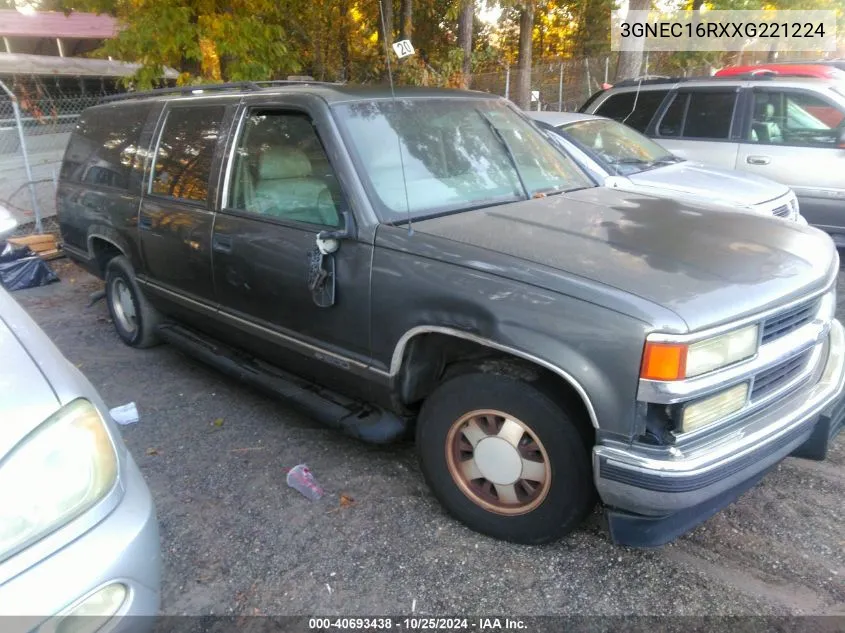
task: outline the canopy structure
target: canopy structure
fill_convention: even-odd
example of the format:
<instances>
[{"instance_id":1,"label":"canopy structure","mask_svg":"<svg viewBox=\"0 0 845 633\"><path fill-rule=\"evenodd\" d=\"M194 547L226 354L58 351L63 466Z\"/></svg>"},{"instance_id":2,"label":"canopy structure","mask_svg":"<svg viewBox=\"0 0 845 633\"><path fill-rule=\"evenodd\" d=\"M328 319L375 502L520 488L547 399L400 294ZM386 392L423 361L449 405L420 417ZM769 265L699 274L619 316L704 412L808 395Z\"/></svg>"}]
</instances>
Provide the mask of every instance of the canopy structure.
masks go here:
<instances>
[{"instance_id":1,"label":"canopy structure","mask_svg":"<svg viewBox=\"0 0 845 633\"><path fill-rule=\"evenodd\" d=\"M46 77L128 77L133 75L140 69L140 64L100 59L7 53L0 53L0 77L14 75L30 75ZM164 73L164 79L174 79L178 77L178 72L167 67Z\"/></svg>"}]
</instances>

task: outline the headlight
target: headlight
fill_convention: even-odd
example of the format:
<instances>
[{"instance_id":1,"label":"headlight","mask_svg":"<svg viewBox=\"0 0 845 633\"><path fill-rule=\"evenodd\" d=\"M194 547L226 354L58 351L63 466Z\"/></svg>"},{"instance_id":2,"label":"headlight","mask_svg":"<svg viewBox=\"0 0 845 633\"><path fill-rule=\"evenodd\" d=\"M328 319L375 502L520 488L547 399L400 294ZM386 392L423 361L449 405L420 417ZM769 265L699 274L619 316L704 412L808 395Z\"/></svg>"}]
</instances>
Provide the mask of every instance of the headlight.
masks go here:
<instances>
[{"instance_id":1,"label":"headlight","mask_svg":"<svg viewBox=\"0 0 845 633\"><path fill-rule=\"evenodd\" d=\"M117 457L110 436L97 409L88 400L78 399L65 406L26 437L0 464L0 560L50 533L97 503L113 488L117 475Z\"/></svg>"},{"instance_id":2,"label":"headlight","mask_svg":"<svg viewBox=\"0 0 845 633\"><path fill-rule=\"evenodd\" d=\"M800 214L800 206L797 198L793 193L793 197L790 201L790 205L792 212L792 216L796 221L800 218L803 218Z\"/></svg>"},{"instance_id":3,"label":"headlight","mask_svg":"<svg viewBox=\"0 0 845 633\"><path fill-rule=\"evenodd\" d=\"M728 333L691 344L669 343L647 341L644 351L640 377L645 379L669 381L689 378L745 360L756 354L759 341L759 326L755 324Z\"/></svg>"},{"instance_id":4,"label":"headlight","mask_svg":"<svg viewBox=\"0 0 845 633\"><path fill-rule=\"evenodd\" d=\"M685 433L704 427L730 415L744 407L748 396L748 382L730 388L719 393L689 404L684 407L681 418L681 427L680 432Z\"/></svg>"}]
</instances>

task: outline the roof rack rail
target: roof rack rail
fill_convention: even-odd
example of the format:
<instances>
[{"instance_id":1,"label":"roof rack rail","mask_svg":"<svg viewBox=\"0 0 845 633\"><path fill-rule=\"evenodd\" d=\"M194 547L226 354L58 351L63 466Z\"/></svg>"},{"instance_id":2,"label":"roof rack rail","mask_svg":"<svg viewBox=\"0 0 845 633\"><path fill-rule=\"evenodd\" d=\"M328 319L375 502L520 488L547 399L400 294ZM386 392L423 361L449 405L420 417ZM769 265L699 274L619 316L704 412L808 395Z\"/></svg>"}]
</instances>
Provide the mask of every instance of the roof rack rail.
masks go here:
<instances>
[{"instance_id":1,"label":"roof rack rail","mask_svg":"<svg viewBox=\"0 0 845 633\"><path fill-rule=\"evenodd\" d=\"M180 86L154 89L145 91L130 92L107 96L101 99L99 103L105 103L107 102L172 94L179 94L184 95L193 94L197 92L208 92L234 90L261 90L261 86L257 82L247 81L240 82Z\"/></svg>"},{"instance_id":2,"label":"roof rack rail","mask_svg":"<svg viewBox=\"0 0 845 633\"><path fill-rule=\"evenodd\" d=\"M209 92L237 90L246 91L257 91L267 88L294 85L342 85L343 82L332 82L303 79L290 79L286 80L275 80L247 81L212 84L177 86L144 91L130 92L107 96L101 99L100 103L167 95L186 95Z\"/></svg>"},{"instance_id":3,"label":"roof rack rail","mask_svg":"<svg viewBox=\"0 0 845 633\"><path fill-rule=\"evenodd\" d=\"M621 87L643 85L648 85L670 83L681 83L693 81L718 81L743 80L770 81L778 78L793 79L797 76L786 74L781 74L765 72L757 72L734 75L718 76L700 76L674 77L639 79L638 78L628 79L613 84L613 87Z\"/></svg>"},{"instance_id":4,"label":"roof rack rail","mask_svg":"<svg viewBox=\"0 0 845 633\"><path fill-rule=\"evenodd\" d=\"M289 79L285 80L265 80L250 82L257 85L260 87L265 86L270 86L303 85L343 85L345 82L335 82L306 79Z\"/></svg>"}]
</instances>

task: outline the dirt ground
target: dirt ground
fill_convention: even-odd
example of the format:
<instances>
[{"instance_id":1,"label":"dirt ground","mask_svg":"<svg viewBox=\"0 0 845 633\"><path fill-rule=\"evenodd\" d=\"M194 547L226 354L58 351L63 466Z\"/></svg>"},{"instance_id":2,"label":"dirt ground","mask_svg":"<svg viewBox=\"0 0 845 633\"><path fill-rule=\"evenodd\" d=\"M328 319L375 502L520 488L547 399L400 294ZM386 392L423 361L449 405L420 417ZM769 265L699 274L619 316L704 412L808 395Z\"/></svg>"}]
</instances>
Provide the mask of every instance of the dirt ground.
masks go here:
<instances>
[{"instance_id":1,"label":"dirt ground","mask_svg":"<svg viewBox=\"0 0 845 633\"><path fill-rule=\"evenodd\" d=\"M127 443L147 479L158 507L164 562L162 613L191 615L314 614L369 615L495 613L514 615L801 614L845 615L845 437L841 436L826 463L788 459L739 501L672 545L656 550L635 550L611 545L597 511L582 530L551 546L533 547L502 543L472 532L447 516L425 487L411 446L371 447L323 428L290 408L189 359L166 345L141 351L122 345L113 330L104 301L88 307L89 295L103 284L63 259L52 263L62 282L14 294L65 353L88 376L110 406L136 401L141 422L122 428ZM328 493L320 502L311 502L286 486L284 468L306 461Z\"/></svg>"}]
</instances>

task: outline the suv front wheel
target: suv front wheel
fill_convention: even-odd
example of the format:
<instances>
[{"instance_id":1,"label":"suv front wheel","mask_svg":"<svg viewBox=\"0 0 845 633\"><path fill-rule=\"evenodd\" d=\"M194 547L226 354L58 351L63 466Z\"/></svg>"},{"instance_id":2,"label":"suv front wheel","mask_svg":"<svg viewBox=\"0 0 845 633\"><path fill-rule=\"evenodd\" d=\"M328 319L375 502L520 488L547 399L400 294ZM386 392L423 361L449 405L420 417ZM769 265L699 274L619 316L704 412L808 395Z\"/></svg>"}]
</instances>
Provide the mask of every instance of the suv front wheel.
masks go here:
<instances>
[{"instance_id":1,"label":"suv front wheel","mask_svg":"<svg viewBox=\"0 0 845 633\"><path fill-rule=\"evenodd\" d=\"M449 512L472 529L500 539L529 544L548 542L566 535L579 525L592 509L596 500L589 453L573 415L533 385L502 375L475 373L453 378L439 386L424 403L417 424L417 446L424 475L435 495Z\"/></svg>"}]
</instances>

